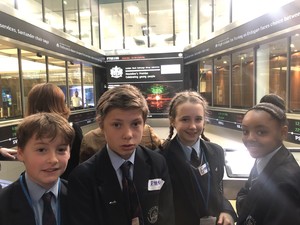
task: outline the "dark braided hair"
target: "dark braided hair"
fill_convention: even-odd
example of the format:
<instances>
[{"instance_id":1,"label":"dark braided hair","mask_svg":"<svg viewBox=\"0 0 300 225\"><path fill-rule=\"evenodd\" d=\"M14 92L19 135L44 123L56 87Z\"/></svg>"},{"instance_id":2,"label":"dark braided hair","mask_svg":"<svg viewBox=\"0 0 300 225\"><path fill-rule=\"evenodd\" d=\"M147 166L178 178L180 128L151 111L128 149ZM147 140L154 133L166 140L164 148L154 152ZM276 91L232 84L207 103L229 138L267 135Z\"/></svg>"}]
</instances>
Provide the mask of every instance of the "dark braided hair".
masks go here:
<instances>
[{"instance_id":1,"label":"dark braided hair","mask_svg":"<svg viewBox=\"0 0 300 225\"><path fill-rule=\"evenodd\" d=\"M273 93L272 93L264 95L261 99L260 102L261 103L271 103L275 105L284 111L286 111L285 103L283 99L283 98L280 97L280 96Z\"/></svg>"},{"instance_id":2,"label":"dark braided hair","mask_svg":"<svg viewBox=\"0 0 300 225\"><path fill-rule=\"evenodd\" d=\"M283 126L288 125L288 123L285 111L283 109L272 103L267 102L263 102L254 106L246 112L246 113L253 110L259 110L264 111L270 114L272 117L273 118L279 122L279 124Z\"/></svg>"},{"instance_id":3,"label":"dark braided hair","mask_svg":"<svg viewBox=\"0 0 300 225\"><path fill-rule=\"evenodd\" d=\"M208 106L207 102L198 92L189 90L190 91L183 91L178 93L174 96L170 102L169 107L169 112L168 114L170 122L169 130L169 134L168 137L162 145L161 148L166 148L169 144L174 134L174 128L171 124L171 121L174 121L176 117L177 111L177 107L182 104L188 102L189 102L202 105L204 110L205 116L208 114L207 108ZM203 133L205 140L210 140L206 138Z\"/></svg>"}]
</instances>

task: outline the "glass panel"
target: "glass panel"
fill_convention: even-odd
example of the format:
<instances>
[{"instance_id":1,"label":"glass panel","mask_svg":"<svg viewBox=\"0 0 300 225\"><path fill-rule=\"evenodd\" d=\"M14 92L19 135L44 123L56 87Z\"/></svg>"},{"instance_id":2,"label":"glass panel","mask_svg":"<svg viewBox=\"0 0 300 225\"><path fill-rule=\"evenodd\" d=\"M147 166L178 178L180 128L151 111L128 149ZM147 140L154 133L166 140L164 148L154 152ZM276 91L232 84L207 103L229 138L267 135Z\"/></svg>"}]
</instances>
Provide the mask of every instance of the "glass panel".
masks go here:
<instances>
[{"instance_id":1,"label":"glass panel","mask_svg":"<svg viewBox=\"0 0 300 225\"><path fill-rule=\"evenodd\" d=\"M100 14L101 42L101 49L105 50L118 49L123 49L123 43L122 22L122 8L121 3L115 3L107 4L107 2L103 0L100 0Z\"/></svg>"},{"instance_id":2,"label":"glass panel","mask_svg":"<svg viewBox=\"0 0 300 225\"><path fill-rule=\"evenodd\" d=\"M95 106L94 93L94 84L93 67L89 65L83 65L83 82L84 86L83 87L84 91L83 95L84 103L84 107L86 108L93 107Z\"/></svg>"},{"instance_id":3,"label":"glass panel","mask_svg":"<svg viewBox=\"0 0 300 225\"><path fill-rule=\"evenodd\" d=\"M202 60L200 61L199 70L199 91L202 96L206 99L209 105L212 105L212 67L212 60L210 59L206 59L208 60Z\"/></svg>"},{"instance_id":4,"label":"glass panel","mask_svg":"<svg viewBox=\"0 0 300 225\"><path fill-rule=\"evenodd\" d=\"M22 50L21 52L22 62L21 60L22 67L23 81L24 93L24 97L25 107L27 107L27 99L28 93L35 84L43 83L46 82L46 71L45 56L41 55L40 53L36 53L28 51Z\"/></svg>"},{"instance_id":5,"label":"glass panel","mask_svg":"<svg viewBox=\"0 0 300 225\"><path fill-rule=\"evenodd\" d=\"M224 56L214 59L214 103L213 101L214 106L230 107L229 106L229 70L230 60L229 56Z\"/></svg>"},{"instance_id":6,"label":"glass panel","mask_svg":"<svg viewBox=\"0 0 300 225\"><path fill-rule=\"evenodd\" d=\"M17 49L8 46L0 43L0 90L1 94L0 101L0 120L16 117L22 117L22 110L20 82L18 67Z\"/></svg>"},{"instance_id":7,"label":"glass panel","mask_svg":"<svg viewBox=\"0 0 300 225\"><path fill-rule=\"evenodd\" d=\"M200 38L204 38L208 36L209 36L212 31L212 0L199 0L200 2L199 7L201 8L199 9L200 15L200 21L199 25L200 33Z\"/></svg>"},{"instance_id":8,"label":"glass panel","mask_svg":"<svg viewBox=\"0 0 300 225\"><path fill-rule=\"evenodd\" d=\"M59 30L63 31L63 22L62 5L62 1L60 0L47 0L49 1L44 1L45 9L45 23L46 23Z\"/></svg>"},{"instance_id":9,"label":"glass panel","mask_svg":"<svg viewBox=\"0 0 300 225\"><path fill-rule=\"evenodd\" d=\"M300 97L299 93L300 81L300 35L298 34L297 34L291 38L291 47L290 45L291 51L291 56L290 85L290 111L299 113L300 111Z\"/></svg>"},{"instance_id":10,"label":"glass panel","mask_svg":"<svg viewBox=\"0 0 300 225\"><path fill-rule=\"evenodd\" d=\"M212 31L217 31L223 28L230 23L230 0L214 0L215 7L214 8L214 30Z\"/></svg>"},{"instance_id":11,"label":"glass panel","mask_svg":"<svg viewBox=\"0 0 300 225\"><path fill-rule=\"evenodd\" d=\"M12 0L2 0L1 3L5 3L7 5L11 7L14 7L14 2L16 1Z\"/></svg>"},{"instance_id":12,"label":"glass panel","mask_svg":"<svg viewBox=\"0 0 300 225\"><path fill-rule=\"evenodd\" d=\"M77 38L79 38L79 32L78 13L78 9L77 0L69 0L64 3L65 16L66 24L66 33L67 33Z\"/></svg>"},{"instance_id":13,"label":"glass panel","mask_svg":"<svg viewBox=\"0 0 300 225\"><path fill-rule=\"evenodd\" d=\"M197 11L198 4L198 0L190 0L190 29L191 43L195 42L198 38L198 9Z\"/></svg>"},{"instance_id":14,"label":"glass panel","mask_svg":"<svg viewBox=\"0 0 300 225\"><path fill-rule=\"evenodd\" d=\"M175 8L175 30L176 46L183 47L184 47L189 44L189 16L188 12L189 8L188 2L190 1L182 0L174 0ZM193 7L196 8L197 10L197 7Z\"/></svg>"},{"instance_id":15,"label":"glass panel","mask_svg":"<svg viewBox=\"0 0 300 225\"><path fill-rule=\"evenodd\" d=\"M83 109L83 105L82 98L83 100L82 94L83 96L82 88L81 83L82 85L81 78L81 68L79 63L72 63L68 62L68 74L69 86L70 106L71 110Z\"/></svg>"},{"instance_id":16,"label":"glass panel","mask_svg":"<svg viewBox=\"0 0 300 225\"><path fill-rule=\"evenodd\" d=\"M17 3L18 10L21 11L22 14L28 15L30 19L34 21L34 20L38 20L43 21L42 8L42 3L41 5L42 0L18 0Z\"/></svg>"},{"instance_id":17,"label":"glass panel","mask_svg":"<svg viewBox=\"0 0 300 225\"><path fill-rule=\"evenodd\" d=\"M53 83L60 87L63 91L66 97L67 95L66 78L66 74L65 61L56 58L50 57L48 57L48 70L49 78L48 78L50 83Z\"/></svg>"},{"instance_id":18,"label":"glass panel","mask_svg":"<svg viewBox=\"0 0 300 225\"><path fill-rule=\"evenodd\" d=\"M99 23L98 14L99 8L98 1L92 1L92 27L93 41L92 45L98 48L100 48L100 44L99 29Z\"/></svg>"},{"instance_id":19,"label":"glass panel","mask_svg":"<svg viewBox=\"0 0 300 225\"><path fill-rule=\"evenodd\" d=\"M283 40L276 41L269 43L260 46L257 52L257 82L257 95L256 93L257 98L256 101L259 102L260 98L264 95L270 93L274 93L280 96L286 101L286 88L287 66L287 42L284 38Z\"/></svg>"},{"instance_id":20,"label":"glass panel","mask_svg":"<svg viewBox=\"0 0 300 225\"><path fill-rule=\"evenodd\" d=\"M147 12L146 1L131 1L127 2L124 2L125 14L124 12L125 40L125 48L147 47L148 45L148 38L147 17Z\"/></svg>"},{"instance_id":21,"label":"glass panel","mask_svg":"<svg viewBox=\"0 0 300 225\"><path fill-rule=\"evenodd\" d=\"M254 88L253 81L254 77L253 58L253 49L246 49L248 50L241 51L233 54L232 57L232 86L231 90L232 94L231 96L232 102L232 108L249 108L253 106L253 94Z\"/></svg>"},{"instance_id":22,"label":"glass panel","mask_svg":"<svg viewBox=\"0 0 300 225\"><path fill-rule=\"evenodd\" d=\"M278 1L270 0L250 0L252 1L246 0L232 0L232 15L233 21L241 20L245 20L247 21L251 19L253 19L259 16L268 12L274 11L280 7L288 3L294 1L292 0L282 0Z\"/></svg>"},{"instance_id":23,"label":"glass panel","mask_svg":"<svg viewBox=\"0 0 300 225\"><path fill-rule=\"evenodd\" d=\"M80 4L80 17L81 35L81 40L85 43L89 44L90 45L92 44L91 39L91 14L90 1L83 0L79 0Z\"/></svg>"},{"instance_id":24,"label":"glass panel","mask_svg":"<svg viewBox=\"0 0 300 225\"><path fill-rule=\"evenodd\" d=\"M172 1L173 0L163 0L165 1L157 0L152 0L150 1L149 2L149 25L150 47L173 46L173 25L172 27L173 22ZM163 17L163 22L162 20Z\"/></svg>"}]
</instances>

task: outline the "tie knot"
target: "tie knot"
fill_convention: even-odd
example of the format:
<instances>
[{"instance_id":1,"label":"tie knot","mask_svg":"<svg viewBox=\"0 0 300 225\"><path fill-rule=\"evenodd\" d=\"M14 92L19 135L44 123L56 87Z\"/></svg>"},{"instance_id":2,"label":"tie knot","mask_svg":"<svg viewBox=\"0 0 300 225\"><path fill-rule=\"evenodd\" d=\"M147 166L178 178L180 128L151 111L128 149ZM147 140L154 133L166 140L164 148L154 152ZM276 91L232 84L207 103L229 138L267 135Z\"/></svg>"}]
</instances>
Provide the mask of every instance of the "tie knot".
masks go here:
<instances>
[{"instance_id":1,"label":"tie knot","mask_svg":"<svg viewBox=\"0 0 300 225\"><path fill-rule=\"evenodd\" d=\"M46 203L51 203L51 200L53 196L53 193L51 192L46 192L48 193L44 193L42 197L42 198L45 204Z\"/></svg>"},{"instance_id":2,"label":"tie knot","mask_svg":"<svg viewBox=\"0 0 300 225\"><path fill-rule=\"evenodd\" d=\"M123 175L126 179L130 179L130 174L129 174L131 163L130 161L125 161L121 166L122 173Z\"/></svg>"}]
</instances>

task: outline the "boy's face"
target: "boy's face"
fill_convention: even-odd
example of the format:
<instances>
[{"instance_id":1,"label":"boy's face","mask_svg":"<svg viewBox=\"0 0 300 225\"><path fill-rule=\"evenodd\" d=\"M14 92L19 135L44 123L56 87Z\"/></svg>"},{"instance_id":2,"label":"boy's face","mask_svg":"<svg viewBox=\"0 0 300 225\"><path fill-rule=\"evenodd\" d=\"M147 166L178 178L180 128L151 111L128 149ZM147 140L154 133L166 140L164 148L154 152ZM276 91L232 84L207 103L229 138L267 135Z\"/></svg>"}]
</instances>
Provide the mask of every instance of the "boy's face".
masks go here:
<instances>
[{"instance_id":1,"label":"boy's face","mask_svg":"<svg viewBox=\"0 0 300 225\"><path fill-rule=\"evenodd\" d=\"M47 138L37 139L35 134L26 144L24 149L18 148L18 159L24 163L27 173L30 179L44 188L47 189L51 188L55 183L60 175L64 172L67 166L68 161L70 157L70 146L63 139L59 133L54 140Z\"/></svg>"},{"instance_id":2,"label":"boy's face","mask_svg":"<svg viewBox=\"0 0 300 225\"><path fill-rule=\"evenodd\" d=\"M125 159L129 158L137 146L141 142L144 126L144 122L141 110L137 109L124 110L120 109L113 109L108 112L104 119L102 128L108 145L112 151L113 151L121 157Z\"/></svg>"},{"instance_id":3,"label":"boy's face","mask_svg":"<svg viewBox=\"0 0 300 225\"><path fill-rule=\"evenodd\" d=\"M243 119L242 124L242 129L243 133L242 138L244 144L253 158L259 158L263 157L276 149L281 145L284 138L287 132L287 126L280 126L278 121L272 118L270 114L264 111L260 110L252 110L247 112Z\"/></svg>"},{"instance_id":4,"label":"boy's face","mask_svg":"<svg viewBox=\"0 0 300 225\"><path fill-rule=\"evenodd\" d=\"M176 117L172 122L171 120L171 125L176 129L178 137L183 144L187 146L192 146L198 139L202 132L204 128L204 110L202 105L188 102L187 102L177 106L176 111Z\"/></svg>"}]
</instances>

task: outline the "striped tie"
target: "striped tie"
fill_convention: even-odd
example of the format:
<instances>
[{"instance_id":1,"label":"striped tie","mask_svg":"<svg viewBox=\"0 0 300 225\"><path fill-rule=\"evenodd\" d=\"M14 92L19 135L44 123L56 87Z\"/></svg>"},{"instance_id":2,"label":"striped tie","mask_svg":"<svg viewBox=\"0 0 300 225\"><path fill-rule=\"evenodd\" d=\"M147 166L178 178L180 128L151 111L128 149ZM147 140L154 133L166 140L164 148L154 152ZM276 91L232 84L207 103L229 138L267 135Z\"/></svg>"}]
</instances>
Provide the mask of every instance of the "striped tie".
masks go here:
<instances>
[{"instance_id":1,"label":"striped tie","mask_svg":"<svg viewBox=\"0 0 300 225\"><path fill-rule=\"evenodd\" d=\"M140 225L143 225L143 219L141 207L139 201L137 192L134 184L129 174L131 163L130 161L127 161L122 164L121 168L122 172L122 177L123 193L125 200L125 206L127 213L129 221L129 224L132 224L132 219L136 218L138 217Z\"/></svg>"},{"instance_id":2,"label":"striped tie","mask_svg":"<svg viewBox=\"0 0 300 225\"><path fill-rule=\"evenodd\" d=\"M51 205L51 201L53 194L52 192L47 192L49 193L45 193L42 197L43 203L44 201L44 206L42 218L42 225L56 225L56 219Z\"/></svg>"}]
</instances>

